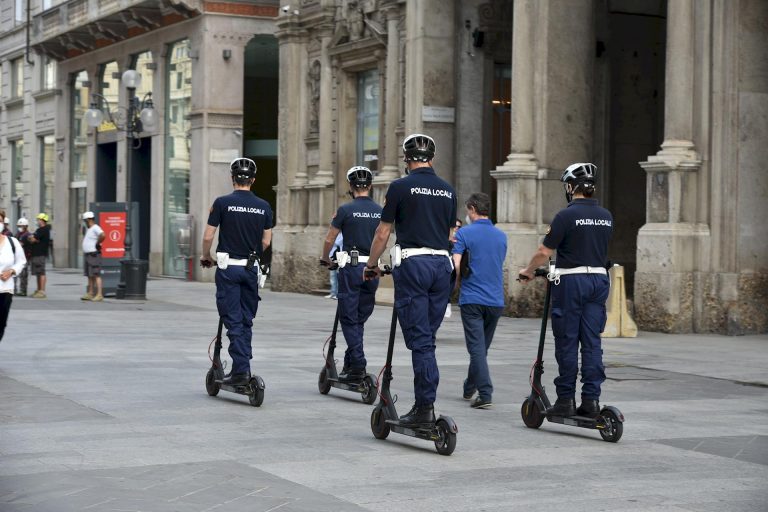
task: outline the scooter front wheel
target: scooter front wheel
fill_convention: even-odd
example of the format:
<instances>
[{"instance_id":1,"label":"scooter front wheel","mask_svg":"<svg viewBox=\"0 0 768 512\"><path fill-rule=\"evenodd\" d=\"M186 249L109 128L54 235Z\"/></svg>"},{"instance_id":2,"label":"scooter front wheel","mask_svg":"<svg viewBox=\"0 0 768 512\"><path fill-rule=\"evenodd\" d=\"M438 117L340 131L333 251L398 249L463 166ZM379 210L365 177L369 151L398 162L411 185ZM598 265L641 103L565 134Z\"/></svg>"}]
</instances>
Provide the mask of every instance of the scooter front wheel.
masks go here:
<instances>
[{"instance_id":1,"label":"scooter front wheel","mask_svg":"<svg viewBox=\"0 0 768 512\"><path fill-rule=\"evenodd\" d=\"M611 409L603 409L600 414L604 423L604 427L599 429L599 432L603 440L607 442L618 442L623 433L623 423Z\"/></svg>"},{"instance_id":2,"label":"scooter front wheel","mask_svg":"<svg viewBox=\"0 0 768 512\"><path fill-rule=\"evenodd\" d=\"M252 406L257 407L261 406L263 402L265 393L264 391L265 385L260 376L255 376L251 378L249 384L251 389L251 393L249 395L249 401Z\"/></svg>"},{"instance_id":3,"label":"scooter front wheel","mask_svg":"<svg viewBox=\"0 0 768 512\"><path fill-rule=\"evenodd\" d=\"M523 402L521 409L521 414L524 424L529 428L537 429L541 426L544 420L544 416L541 412L535 400L529 397Z\"/></svg>"},{"instance_id":4,"label":"scooter front wheel","mask_svg":"<svg viewBox=\"0 0 768 512\"><path fill-rule=\"evenodd\" d=\"M435 427L440 438L434 441L435 447L439 454L448 456L452 454L455 449L457 439L456 438L456 433L452 432L448 424L445 420L440 419L436 423Z\"/></svg>"},{"instance_id":5,"label":"scooter front wheel","mask_svg":"<svg viewBox=\"0 0 768 512\"><path fill-rule=\"evenodd\" d=\"M390 427L387 423L381 403L375 407L371 415L371 429L375 438L380 439L386 439L390 432Z\"/></svg>"},{"instance_id":6,"label":"scooter front wheel","mask_svg":"<svg viewBox=\"0 0 768 512\"><path fill-rule=\"evenodd\" d=\"M366 375L362 382L362 386L364 390L361 394L363 402L369 405L374 403L376 399L377 392L377 388L376 383L374 379L371 375Z\"/></svg>"},{"instance_id":7,"label":"scooter front wheel","mask_svg":"<svg viewBox=\"0 0 768 512\"><path fill-rule=\"evenodd\" d=\"M209 396L217 396L220 390L220 384L216 382L216 378L215 373L213 369L209 369L206 375L205 384L206 390Z\"/></svg>"},{"instance_id":8,"label":"scooter front wheel","mask_svg":"<svg viewBox=\"0 0 768 512\"><path fill-rule=\"evenodd\" d=\"M321 371L318 377L318 389L321 394L327 394L331 388L331 384L328 378L328 371L325 366Z\"/></svg>"}]
</instances>

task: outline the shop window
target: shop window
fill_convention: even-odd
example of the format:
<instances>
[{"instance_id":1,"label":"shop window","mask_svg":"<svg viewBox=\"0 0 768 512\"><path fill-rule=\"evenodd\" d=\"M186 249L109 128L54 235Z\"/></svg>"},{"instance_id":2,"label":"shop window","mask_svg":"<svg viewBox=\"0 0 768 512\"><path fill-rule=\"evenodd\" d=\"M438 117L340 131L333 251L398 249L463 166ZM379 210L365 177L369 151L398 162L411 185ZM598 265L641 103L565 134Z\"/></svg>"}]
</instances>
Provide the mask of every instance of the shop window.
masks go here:
<instances>
[{"instance_id":1,"label":"shop window","mask_svg":"<svg viewBox=\"0 0 768 512\"><path fill-rule=\"evenodd\" d=\"M53 212L53 206L54 181L55 165L55 137L52 135L47 135L39 138L41 178L40 203L42 212Z\"/></svg>"},{"instance_id":2,"label":"shop window","mask_svg":"<svg viewBox=\"0 0 768 512\"><path fill-rule=\"evenodd\" d=\"M86 157L87 153L87 136L88 126L85 120L84 115L89 105L89 97L90 91L87 85L88 79L88 75L86 71L81 71L76 76L71 91L71 103L72 107L70 113L71 126L70 163L70 177L71 181L82 181L86 179L87 175Z\"/></svg>"},{"instance_id":3,"label":"shop window","mask_svg":"<svg viewBox=\"0 0 768 512\"><path fill-rule=\"evenodd\" d=\"M380 77L378 71L370 70L358 74L358 100L357 133L357 161L374 171L379 170L379 112L380 90Z\"/></svg>"}]
</instances>

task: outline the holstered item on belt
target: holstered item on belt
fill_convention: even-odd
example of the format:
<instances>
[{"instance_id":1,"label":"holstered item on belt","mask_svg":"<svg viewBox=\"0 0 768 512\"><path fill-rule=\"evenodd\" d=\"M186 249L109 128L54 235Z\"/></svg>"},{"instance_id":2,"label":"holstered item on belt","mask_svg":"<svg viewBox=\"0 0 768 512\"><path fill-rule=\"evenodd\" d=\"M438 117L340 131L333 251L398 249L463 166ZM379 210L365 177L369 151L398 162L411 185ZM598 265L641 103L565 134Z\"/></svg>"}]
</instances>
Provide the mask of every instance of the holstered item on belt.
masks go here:
<instances>
[{"instance_id":1,"label":"holstered item on belt","mask_svg":"<svg viewBox=\"0 0 768 512\"><path fill-rule=\"evenodd\" d=\"M389 250L390 256L390 264L392 268L396 268L400 266L402 261L402 251L400 245L396 244Z\"/></svg>"},{"instance_id":2,"label":"holstered item on belt","mask_svg":"<svg viewBox=\"0 0 768 512\"><path fill-rule=\"evenodd\" d=\"M338 268L342 268L346 266L350 261L350 254L344 251L339 251L337 252L336 253L336 260L338 267Z\"/></svg>"},{"instance_id":3,"label":"holstered item on belt","mask_svg":"<svg viewBox=\"0 0 768 512\"><path fill-rule=\"evenodd\" d=\"M217 266L219 269L226 269L228 266L229 258L229 254L225 252L217 252L216 254Z\"/></svg>"},{"instance_id":4,"label":"holstered item on belt","mask_svg":"<svg viewBox=\"0 0 768 512\"><path fill-rule=\"evenodd\" d=\"M352 249L349 254L350 256L350 264L355 267L358 263L359 253L359 251L355 249Z\"/></svg>"},{"instance_id":5,"label":"holstered item on belt","mask_svg":"<svg viewBox=\"0 0 768 512\"><path fill-rule=\"evenodd\" d=\"M257 253L255 251L251 251L249 254L245 268L248 271L252 270L254 266L258 261L257 257Z\"/></svg>"}]
</instances>

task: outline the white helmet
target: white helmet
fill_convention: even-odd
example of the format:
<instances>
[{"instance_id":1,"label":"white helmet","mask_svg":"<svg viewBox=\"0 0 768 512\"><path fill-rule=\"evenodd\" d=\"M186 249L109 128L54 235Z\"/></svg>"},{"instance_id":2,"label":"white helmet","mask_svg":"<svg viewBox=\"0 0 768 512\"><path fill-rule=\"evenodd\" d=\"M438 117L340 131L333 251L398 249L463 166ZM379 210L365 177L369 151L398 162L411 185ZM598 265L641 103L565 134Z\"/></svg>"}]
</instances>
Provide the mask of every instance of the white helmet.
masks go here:
<instances>
[{"instance_id":1,"label":"white helmet","mask_svg":"<svg viewBox=\"0 0 768 512\"><path fill-rule=\"evenodd\" d=\"M594 192L597 167L591 163L575 163L568 166L563 173L561 177L561 183L563 181L566 198L569 203L572 201L574 193L578 190L585 192L590 195Z\"/></svg>"},{"instance_id":2,"label":"white helmet","mask_svg":"<svg viewBox=\"0 0 768 512\"><path fill-rule=\"evenodd\" d=\"M23 217L21 218L19 218L17 222L17 226L23 226L28 227L29 223L28 219L27 219Z\"/></svg>"},{"instance_id":3,"label":"white helmet","mask_svg":"<svg viewBox=\"0 0 768 512\"><path fill-rule=\"evenodd\" d=\"M373 174L369 168L362 166L353 166L347 171L346 176L348 182L352 186L358 188L363 188L368 187L372 184Z\"/></svg>"},{"instance_id":4,"label":"white helmet","mask_svg":"<svg viewBox=\"0 0 768 512\"><path fill-rule=\"evenodd\" d=\"M82 219L84 220L91 219L95 219L95 215L94 212L90 211L87 211L82 214Z\"/></svg>"}]
</instances>

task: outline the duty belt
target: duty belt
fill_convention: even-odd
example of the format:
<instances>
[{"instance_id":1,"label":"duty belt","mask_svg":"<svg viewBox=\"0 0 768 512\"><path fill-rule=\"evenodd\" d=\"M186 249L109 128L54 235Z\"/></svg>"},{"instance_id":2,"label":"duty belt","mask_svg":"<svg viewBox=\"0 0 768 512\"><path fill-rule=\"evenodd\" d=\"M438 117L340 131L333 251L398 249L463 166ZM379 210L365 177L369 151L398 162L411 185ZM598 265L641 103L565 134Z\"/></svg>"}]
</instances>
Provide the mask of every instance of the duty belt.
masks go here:
<instances>
[{"instance_id":1,"label":"duty belt","mask_svg":"<svg viewBox=\"0 0 768 512\"><path fill-rule=\"evenodd\" d=\"M336 254L336 261L339 267L342 268L351 263L351 257L348 252L344 251L338 251ZM358 264L363 263L367 263L369 260L369 256L362 255L358 255L357 260Z\"/></svg>"},{"instance_id":2,"label":"duty belt","mask_svg":"<svg viewBox=\"0 0 768 512\"><path fill-rule=\"evenodd\" d=\"M430 248L408 248L401 250L401 257L404 259L415 256L426 255L436 255L450 257L448 250L438 250Z\"/></svg>"},{"instance_id":3,"label":"duty belt","mask_svg":"<svg viewBox=\"0 0 768 512\"><path fill-rule=\"evenodd\" d=\"M547 274L547 279L557 285L560 283L560 278L562 275L577 274L598 274L607 275L607 270L603 267L579 266L581 267L567 268L555 268Z\"/></svg>"}]
</instances>

